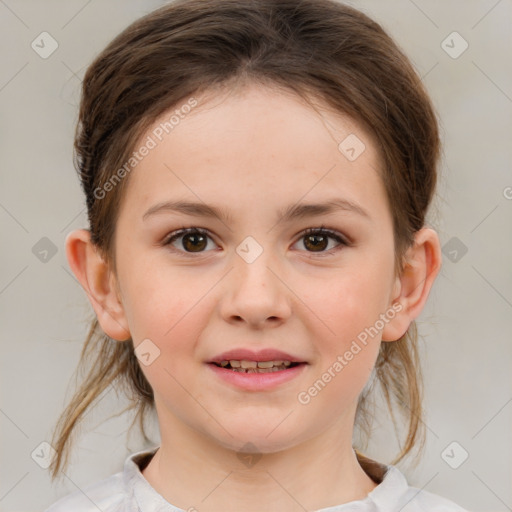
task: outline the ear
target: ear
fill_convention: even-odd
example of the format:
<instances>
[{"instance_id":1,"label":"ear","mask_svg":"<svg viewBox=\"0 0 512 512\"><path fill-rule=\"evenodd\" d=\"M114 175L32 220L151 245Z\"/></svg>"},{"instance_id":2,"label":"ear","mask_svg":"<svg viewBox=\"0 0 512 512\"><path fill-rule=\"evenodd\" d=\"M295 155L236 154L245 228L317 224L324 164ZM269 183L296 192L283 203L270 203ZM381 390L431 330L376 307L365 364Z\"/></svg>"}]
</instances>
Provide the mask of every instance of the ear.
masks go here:
<instances>
[{"instance_id":1,"label":"ear","mask_svg":"<svg viewBox=\"0 0 512 512\"><path fill-rule=\"evenodd\" d=\"M395 281L390 305L397 314L386 324L382 332L382 341L394 341L403 336L414 319L419 316L425 304L432 286L441 267L442 261L441 250L438 235L432 228L422 228L415 234L415 242L406 252L403 272L401 276L397 276Z\"/></svg>"},{"instance_id":2,"label":"ear","mask_svg":"<svg viewBox=\"0 0 512 512\"><path fill-rule=\"evenodd\" d=\"M86 293L88 297L104 332L110 337L119 341L124 341L130 338L130 334L123 307L117 289L117 284L115 276L90 239L90 231L83 229L70 232L66 238L66 254L70 267Z\"/></svg>"}]
</instances>

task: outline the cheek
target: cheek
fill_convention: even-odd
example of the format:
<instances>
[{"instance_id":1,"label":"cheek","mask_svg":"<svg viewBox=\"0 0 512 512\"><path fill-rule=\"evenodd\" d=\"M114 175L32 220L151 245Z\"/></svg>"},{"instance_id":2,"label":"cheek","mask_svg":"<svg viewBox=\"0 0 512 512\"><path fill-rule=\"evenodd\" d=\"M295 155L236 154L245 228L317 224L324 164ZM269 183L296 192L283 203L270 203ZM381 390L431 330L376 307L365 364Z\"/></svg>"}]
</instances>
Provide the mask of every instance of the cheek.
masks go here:
<instances>
[{"instance_id":1,"label":"cheek","mask_svg":"<svg viewBox=\"0 0 512 512\"><path fill-rule=\"evenodd\" d=\"M311 414L328 415L333 422L356 403L373 370L381 344L381 330L373 330L381 310L381 301L375 296L377 291L369 276L355 275L330 283L327 294L317 295L318 316L323 322L316 321L313 334L317 341L318 370L309 383L309 388L299 397L299 403L307 405Z\"/></svg>"},{"instance_id":2,"label":"cheek","mask_svg":"<svg viewBox=\"0 0 512 512\"><path fill-rule=\"evenodd\" d=\"M323 397L319 399L314 398L317 404L328 402L332 404L333 417L356 400L371 375L380 348L381 338L381 326L378 322L380 316L385 310L392 259L369 257L365 258L358 258L358 262L332 273L334 277L323 283L311 288L305 301L315 314L312 318L311 328L317 341L319 366L318 373L315 377L317 381L311 382Z\"/></svg>"},{"instance_id":3,"label":"cheek","mask_svg":"<svg viewBox=\"0 0 512 512\"><path fill-rule=\"evenodd\" d=\"M309 305L317 317L327 340L331 339L333 347L341 349L348 344L367 328L375 325L381 313L385 311L389 289L389 269L371 262L367 266L361 261L357 268L343 268L335 271L332 278L322 283L317 283L313 292L310 286L307 294L307 298L304 302Z\"/></svg>"},{"instance_id":4,"label":"cheek","mask_svg":"<svg viewBox=\"0 0 512 512\"><path fill-rule=\"evenodd\" d=\"M203 329L202 319L207 317L205 310L206 302L204 300L213 285L206 279L191 279L186 272L160 272L157 266L149 267L129 276L124 287L124 307L135 347L146 338L154 342L161 351L177 355L181 353L192 353ZM168 358L171 363L177 358Z\"/></svg>"},{"instance_id":5,"label":"cheek","mask_svg":"<svg viewBox=\"0 0 512 512\"><path fill-rule=\"evenodd\" d=\"M135 348L142 343L148 344L147 339L151 340L149 352L154 351L156 357L146 366L141 358L141 369L156 395L159 395L176 414L184 407L193 407L188 394L184 389L192 391L190 380L190 363L197 358L197 345L205 328L204 321L208 318L207 301L200 301L212 286L203 283L199 289L194 291L189 288L175 289L176 282L171 286L161 281L156 286L150 286L150 280L141 281L135 300L130 303L129 314L129 323ZM196 389L192 392L199 400L200 390ZM173 397L171 401L167 403L168 397Z\"/></svg>"},{"instance_id":6,"label":"cheek","mask_svg":"<svg viewBox=\"0 0 512 512\"><path fill-rule=\"evenodd\" d=\"M144 273L144 278L133 279L131 292L135 292L129 305L129 323L135 347L146 339L150 339L158 349L158 355L149 365L145 365L142 358L139 365L154 394L160 421L171 426L177 417L184 423L194 427L211 422L210 416L198 405L204 402L205 389L193 376L194 364L199 364L198 347L203 333L211 316L211 290L214 283L213 279L184 277L185 271L180 277L177 271L164 278L164 272Z\"/></svg>"}]
</instances>

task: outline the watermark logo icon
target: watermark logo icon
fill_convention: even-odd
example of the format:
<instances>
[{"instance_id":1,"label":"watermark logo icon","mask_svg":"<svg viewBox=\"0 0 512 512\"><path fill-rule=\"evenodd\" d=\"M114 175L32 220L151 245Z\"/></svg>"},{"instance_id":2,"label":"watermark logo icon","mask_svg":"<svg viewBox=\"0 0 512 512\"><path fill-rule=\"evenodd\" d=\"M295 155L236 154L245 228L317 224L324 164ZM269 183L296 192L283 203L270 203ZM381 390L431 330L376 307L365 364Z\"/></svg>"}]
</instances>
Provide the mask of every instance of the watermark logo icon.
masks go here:
<instances>
[{"instance_id":1,"label":"watermark logo icon","mask_svg":"<svg viewBox=\"0 0 512 512\"><path fill-rule=\"evenodd\" d=\"M41 468L46 469L49 467L56 454L56 450L47 442L43 440L31 453L31 457Z\"/></svg>"},{"instance_id":2,"label":"watermark logo icon","mask_svg":"<svg viewBox=\"0 0 512 512\"><path fill-rule=\"evenodd\" d=\"M262 455L254 444L248 442L242 447L242 451L237 452L237 457L246 467L250 468L254 466L261 459Z\"/></svg>"},{"instance_id":3,"label":"watermark logo icon","mask_svg":"<svg viewBox=\"0 0 512 512\"><path fill-rule=\"evenodd\" d=\"M252 236L248 236L237 246L236 251L238 255L244 259L247 263L251 263L255 261L263 252L263 248Z\"/></svg>"},{"instance_id":4,"label":"watermark logo icon","mask_svg":"<svg viewBox=\"0 0 512 512\"><path fill-rule=\"evenodd\" d=\"M469 45L468 43L458 32L454 31L447 36L442 42L440 47L453 59L457 59L468 49Z\"/></svg>"},{"instance_id":5,"label":"watermark logo icon","mask_svg":"<svg viewBox=\"0 0 512 512\"><path fill-rule=\"evenodd\" d=\"M56 245L47 237L42 237L32 248L32 253L43 263L47 263L56 254L58 250Z\"/></svg>"},{"instance_id":6,"label":"watermark logo icon","mask_svg":"<svg viewBox=\"0 0 512 512\"><path fill-rule=\"evenodd\" d=\"M43 59L49 58L57 49L59 45L57 41L47 32L43 31L32 41L31 46L34 51Z\"/></svg>"},{"instance_id":7,"label":"watermark logo icon","mask_svg":"<svg viewBox=\"0 0 512 512\"><path fill-rule=\"evenodd\" d=\"M452 441L441 453L441 457L452 469L456 469L460 467L468 458L470 454L456 441Z\"/></svg>"},{"instance_id":8,"label":"watermark logo icon","mask_svg":"<svg viewBox=\"0 0 512 512\"><path fill-rule=\"evenodd\" d=\"M468 247L457 237L453 237L442 247L442 253L445 254L448 259L454 263L458 263L462 258L468 251Z\"/></svg>"},{"instance_id":9,"label":"watermark logo icon","mask_svg":"<svg viewBox=\"0 0 512 512\"><path fill-rule=\"evenodd\" d=\"M366 147L362 140L354 134L350 134L339 144L338 148L341 153L350 161L354 161L365 151Z\"/></svg>"},{"instance_id":10,"label":"watermark logo icon","mask_svg":"<svg viewBox=\"0 0 512 512\"><path fill-rule=\"evenodd\" d=\"M149 339L144 339L134 350L136 356L141 362L144 366L148 366L154 362L160 355L160 350L158 346L153 342Z\"/></svg>"}]
</instances>

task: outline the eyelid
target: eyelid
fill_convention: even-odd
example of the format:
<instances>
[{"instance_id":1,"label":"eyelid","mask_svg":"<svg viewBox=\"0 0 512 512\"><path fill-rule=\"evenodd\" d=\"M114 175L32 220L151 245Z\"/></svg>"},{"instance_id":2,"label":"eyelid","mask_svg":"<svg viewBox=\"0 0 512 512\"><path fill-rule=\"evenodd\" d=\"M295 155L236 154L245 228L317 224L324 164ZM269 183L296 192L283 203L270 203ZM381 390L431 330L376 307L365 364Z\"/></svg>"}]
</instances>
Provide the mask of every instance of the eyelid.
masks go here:
<instances>
[{"instance_id":1,"label":"eyelid","mask_svg":"<svg viewBox=\"0 0 512 512\"><path fill-rule=\"evenodd\" d=\"M338 242L337 246L327 251L299 251L307 253L312 256L328 256L337 251L343 247L349 247L353 245L352 241L345 235L337 230L322 225L318 227L310 227L305 229L298 234L295 242L291 245L295 245L300 239L309 234L324 234L334 239ZM190 227L183 227L173 231L164 237L163 241L161 242L162 246L170 246L172 241L190 233L198 233L207 236L218 245L215 241L215 237L208 229L192 226ZM194 257L198 255L204 255L212 251L200 251L196 253L184 251L174 248L172 250L184 255Z\"/></svg>"},{"instance_id":2,"label":"eyelid","mask_svg":"<svg viewBox=\"0 0 512 512\"><path fill-rule=\"evenodd\" d=\"M173 231L167 234L164 238L162 242L163 245L169 244L171 240L187 234L193 232L193 233L197 232L201 234L206 235L213 239L213 235L208 229L192 226L190 227L183 227Z\"/></svg>"},{"instance_id":3,"label":"eyelid","mask_svg":"<svg viewBox=\"0 0 512 512\"><path fill-rule=\"evenodd\" d=\"M309 234L319 233L328 235L343 244L347 246L351 246L352 242L349 237L345 235L337 230L329 228L323 225L319 226L321 227L309 228L305 229L299 234L299 238Z\"/></svg>"},{"instance_id":4,"label":"eyelid","mask_svg":"<svg viewBox=\"0 0 512 512\"><path fill-rule=\"evenodd\" d=\"M301 238L309 234L315 234L326 235L330 238L336 240L337 244L335 247L325 251L298 251L306 254L308 258L318 259L319 258L327 258L336 254L341 250L352 246L353 244L351 240L345 235L337 230L326 227L322 224L320 227L308 228L302 231L298 236L297 240L293 245L299 242Z\"/></svg>"}]
</instances>

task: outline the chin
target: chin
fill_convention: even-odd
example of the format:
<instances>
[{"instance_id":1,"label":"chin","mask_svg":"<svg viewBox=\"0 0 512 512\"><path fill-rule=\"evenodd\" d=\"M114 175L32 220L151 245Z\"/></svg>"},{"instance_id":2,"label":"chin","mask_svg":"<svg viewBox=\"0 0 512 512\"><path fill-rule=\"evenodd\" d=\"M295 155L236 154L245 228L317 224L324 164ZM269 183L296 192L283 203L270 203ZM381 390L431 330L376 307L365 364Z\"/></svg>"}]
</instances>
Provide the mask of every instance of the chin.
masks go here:
<instances>
[{"instance_id":1,"label":"chin","mask_svg":"<svg viewBox=\"0 0 512 512\"><path fill-rule=\"evenodd\" d=\"M295 434L281 424L283 418L282 417L277 420L273 418L268 421L261 420L257 421L245 418L240 421L225 422L224 425L229 434L225 430L217 431L217 435L213 436L218 443L225 448L240 453L275 453L293 447L298 441Z\"/></svg>"},{"instance_id":2,"label":"chin","mask_svg":"<svg viewBox=\"0 0 512 512\"><path fill-rule=\"evenodd\" d=\"M233 438L228 441L224 439L225 443L221 443L223 447L239 454L271 454L280 452L288 449L292 447L293 443L286 439L270 441L263 434L260 436L252 436L246 435L239 438Z\"/></svg>"}]
</instances>

